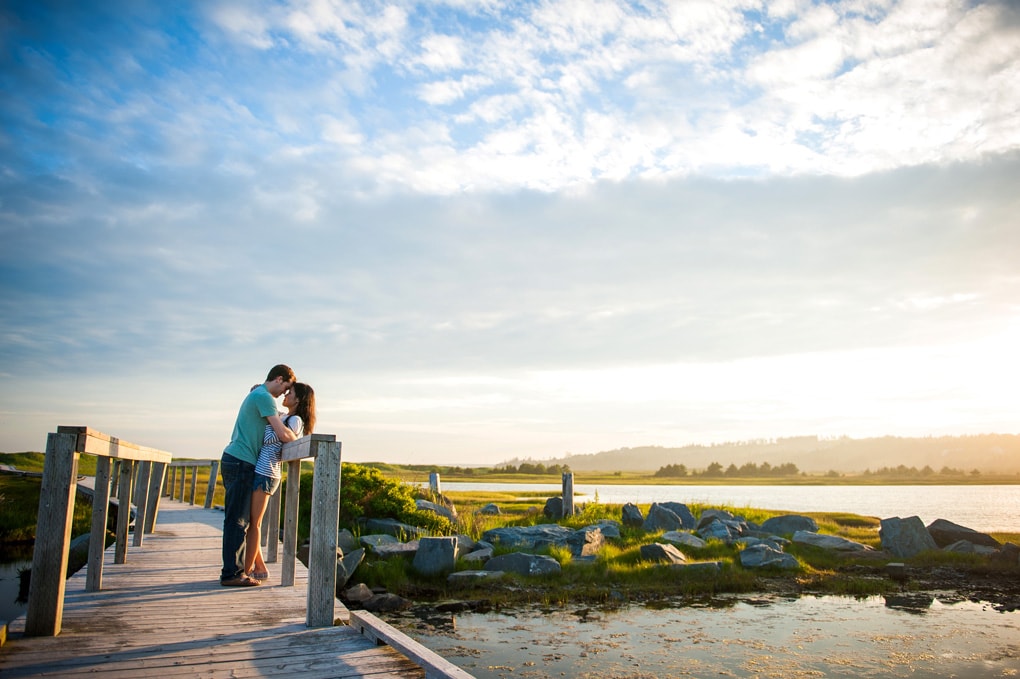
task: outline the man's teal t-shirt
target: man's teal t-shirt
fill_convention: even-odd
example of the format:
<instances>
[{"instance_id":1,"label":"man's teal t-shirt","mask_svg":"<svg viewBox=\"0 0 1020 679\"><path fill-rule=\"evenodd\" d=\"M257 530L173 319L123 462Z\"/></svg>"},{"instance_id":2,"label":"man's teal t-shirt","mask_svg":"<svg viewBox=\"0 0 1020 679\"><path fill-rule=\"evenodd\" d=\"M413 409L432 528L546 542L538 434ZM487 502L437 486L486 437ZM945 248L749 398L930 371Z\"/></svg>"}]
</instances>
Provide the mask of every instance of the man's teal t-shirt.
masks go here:
<instances>
[{"instance_id":1,"label":"man's teal t-shirt","mask_svg":"<svg viewBox=\"0 0 1020 679\"><path fill-rule=\"evenodd\" d=\"M223 452L252 465L256 464L258 454L263 442L267 417L278 414L275 400L264 385L260 385L249 393L242 403L236 419L230 442Z\"/></svg>"}]
</instances>

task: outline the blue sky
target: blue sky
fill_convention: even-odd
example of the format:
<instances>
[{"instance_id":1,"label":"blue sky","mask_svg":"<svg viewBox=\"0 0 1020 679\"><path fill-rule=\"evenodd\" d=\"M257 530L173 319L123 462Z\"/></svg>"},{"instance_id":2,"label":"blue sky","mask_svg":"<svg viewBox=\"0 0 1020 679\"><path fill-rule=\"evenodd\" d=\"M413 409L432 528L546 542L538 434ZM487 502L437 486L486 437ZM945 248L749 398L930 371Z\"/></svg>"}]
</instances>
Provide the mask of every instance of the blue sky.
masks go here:
<instances>
[{"instance_id":1,"label":"blue sky","mask_svg":"<svg viewBox=\"0 0 1020 679\"><path fill-rule=\"evenodd\" d=\"M275 362L288 362L318 393L321 431L339 435L346 460L482 464L642 445L680 445L793 435L906 436L1020 431L1020 228L1020 12L1015 3L855 1L563 2L219 2L4 3L0 11L0 367L0 451L41 450L56 425L82 425L187 457L218 457L242 396Z\"/></svg>"}]
</instances>

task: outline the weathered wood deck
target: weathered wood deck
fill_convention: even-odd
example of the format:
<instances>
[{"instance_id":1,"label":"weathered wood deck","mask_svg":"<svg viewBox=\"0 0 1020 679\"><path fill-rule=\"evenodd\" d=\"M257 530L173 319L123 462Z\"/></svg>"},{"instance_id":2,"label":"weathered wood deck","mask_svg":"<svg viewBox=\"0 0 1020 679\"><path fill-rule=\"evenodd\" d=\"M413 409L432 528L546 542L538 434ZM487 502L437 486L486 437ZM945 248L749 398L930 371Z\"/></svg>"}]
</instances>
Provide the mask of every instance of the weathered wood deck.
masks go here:
<instances>
[{"instance_id":1,"label":"weathered wood deck","mask_svg":"<svg viewBox=\"0 0 1020 679\"><path fill-rule=\"evenodd\" d=\"M299 562L294 587L279 586L280 567L270 563L271 580L258 588L224 588L218 584L223 513L172 501L162 503L155 532L145 537L144 547L129 552L126 564L115 564L113 546L105 551L102 592L85 592L86 568L67 581L62 630L57 637L24 637L25 617L10 624L8 642L0 649L0 677L77 677L102 673L105 677L270 677L300 675L304 679L321 677L426 677L426 670L390 646L379 646L352 626L306 627L307 570ZM466 676L451 665L450 675L428 673L428 676Z\"/></svg>"}]
</instances>

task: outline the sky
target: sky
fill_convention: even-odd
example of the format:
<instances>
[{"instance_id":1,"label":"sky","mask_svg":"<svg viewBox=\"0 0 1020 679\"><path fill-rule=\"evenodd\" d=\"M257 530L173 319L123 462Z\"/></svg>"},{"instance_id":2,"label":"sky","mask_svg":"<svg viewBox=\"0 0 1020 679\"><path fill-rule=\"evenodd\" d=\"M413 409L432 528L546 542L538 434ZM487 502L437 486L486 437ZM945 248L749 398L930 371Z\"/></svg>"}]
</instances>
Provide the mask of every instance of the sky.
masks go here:
<instances>
[{"instance_id":1,"label":"sky","mask_svg":"<svg viewBox=\"0 0 1020 679\"><path fill-rule=\"evenodd\" d=\"M803 435L866 437L1020 433L1020 7L1017 2L729 0L608 0L369 2L338 0L67 3L7 0L0 13L0 451L42 450L58 425L81 425L184 457L219 458L242 399L275 363L286 363L317 392L318 432L338 435L345 460L480 465L648 445L673 446Z\"/></svg>"}]
</instances>

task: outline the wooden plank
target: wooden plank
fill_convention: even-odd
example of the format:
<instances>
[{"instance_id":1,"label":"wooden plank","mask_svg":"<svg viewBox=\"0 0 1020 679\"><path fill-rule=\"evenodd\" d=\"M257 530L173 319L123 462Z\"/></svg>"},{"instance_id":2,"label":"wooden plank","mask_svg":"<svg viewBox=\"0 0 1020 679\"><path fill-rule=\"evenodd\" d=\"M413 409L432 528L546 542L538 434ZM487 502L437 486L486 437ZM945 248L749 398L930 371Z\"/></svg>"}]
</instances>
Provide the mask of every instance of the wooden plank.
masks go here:
<instances>
[{"instance_id":1,"label":"wooden plank","mask_svg":"<svg viewBox=\"0 0 1020 679\"><path fill-rule=\"evenodd\" d=\"M322 434L314 433L302 437L293 442L289 442L283 445L281 453L282 460L286 462L308 458L314 456L316 451L321 443L331 443L336 441L335 435L331 434Z\"/></svg>"},{"instance_id":2,"label":"wooden plank","mask_svg":"<svg viewBox=\"0 0 1020 679\"><path fill-rule=\"evenodd\" d=\"M85 570L67 580L62 631L59 637L24 637L24 617L11 624L11 638L0 654L0 678L102 676L106 677L180 679L187 677L301 677L305 679L411 677L424 678L425 671L395 649L377 645L350 626L309 628L306 623L308 572L298 563L292 588L271 583L255 588L222 588L218 582L223 513L169 500L161 509L159 526L146 539L144 547L131 552L131 563L115 564L115 548L104 551L102 592L87 592Z\"/></svg>"},{"instance_id":3,"label":"wooden plank","mask_svg":"<svg viewBox=\"0 0 1020 679\"><path fill-rule=\"evenodd\" d=\"M440 678L457 679L473 679L472 675L428 649L367 611L350 611L350 625L377 643L384 643L396 649L425 669L426 679Z\"/></svg>"},{"instance_id":4,"label":"wooden plank","mask_svg":"<svg viewBox=\"0 0 1020 679\"><path fill-rule=\"evenodd\" d=\"M81 453L104 456L114 458L168 462L172 459L172 453L131 443L103 433L85 426L59 426L56 433L77 435L76 452Z\"/></svg>"}]
</instances>

